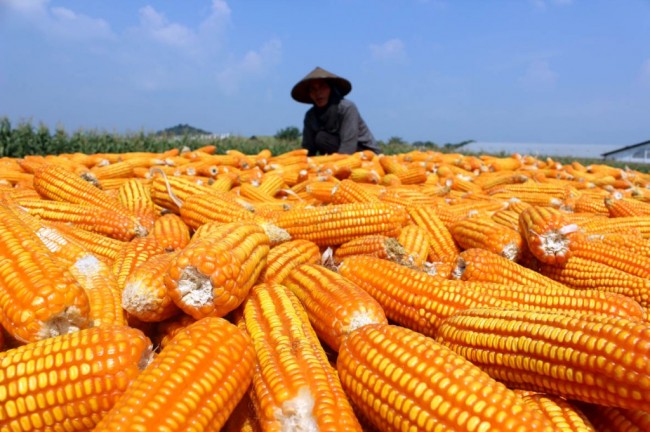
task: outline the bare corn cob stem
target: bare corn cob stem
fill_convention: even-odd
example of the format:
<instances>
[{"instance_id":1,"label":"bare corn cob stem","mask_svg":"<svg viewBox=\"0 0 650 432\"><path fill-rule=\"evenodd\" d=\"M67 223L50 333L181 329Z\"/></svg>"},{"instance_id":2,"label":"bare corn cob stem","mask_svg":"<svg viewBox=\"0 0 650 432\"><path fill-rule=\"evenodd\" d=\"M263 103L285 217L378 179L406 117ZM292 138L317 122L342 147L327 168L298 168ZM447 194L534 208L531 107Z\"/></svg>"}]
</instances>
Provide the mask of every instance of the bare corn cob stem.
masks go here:
<instances>
[{"instance_id":1,"label":"bare corn cob stem","mask_svg":"<svg viewBox=\"0 0 650 432\"><path fill-rule=\"evenodd\" d=\"M164 277L166 286L172 299L181 310L197 319L208 316L224 316L241 304L266 264L270 241L268 236L260 226L252 223L234 223L222 225L210 233L190 242L174 259Z\"/></svg>"},{"instance_id":2,"label":"bare corn cob stem","mask_svg":"<svg viewBox=\"0 0 650 432\"><path fill-rule=\"evenodd\" d=\"M373 323L387 323L386 315L378 302L365 291L342 276L320 265L314 264L305 264L292 270L283 282L300 300L308 314L311 323L320 339L327 343L330 348L337 351L343 339L353 331L361 326Z\"/></svg>"},{"instance_id":3,"label":"bare corn cob stem","mask_svg":"<svg viewBox=\"0 0 650 432\"><path fill-rule=\"evenodd\" d=\"M92 430L122 395L129 385L147 365L151 358L151 343L140 331L124 326L90 328L74 333L49 338L0 353L0 362L3 372L0 376L0 391L2 402L0 406L0 427L4 430L50 430L83 431Z\"/></svg>"},{"instance_id":4,"label":"bare corn cob stem","mask_svg":"<svg viewBox=\"0 0 650 432\"><path fill-rule=\"evenodd\" d=\"M502 301L486 296L471 289L464 284L457 281L447 280L388 261L368 256L352 256L345 259L338 270L341 275L367 292L379 302L388 318L396 323L429 336L433 336L443 319L462 309L481 306L508 306L507 302Z\"/></svg>"},{"instance_id":5,"label":"bare corn cob stem","mask_svg":"<svg viewBox=\"0 0 650 432\"><path fill-rule=\"evenodd\" d=\"M540 411L529 408L519 396L462 357L431 339L411 330L396 326L375 324L363 327L352 333L342 345L336 364L343 386L353 403L377 429L385 432L410 430L427 431L441 430L470 431L506 430L513 431L555 431L552 424Z\"/></svg>"},{"instance_id":6,"label":"bare corn cob stem","mask_svg":"<svg viewBox=\"0 0 650 432\"><path fill-rule=\"evenodd\" d=\"M407 214L403 208L389 205L384 203L353 203L290 210L278 216L275 222L277 226L286 230L293 239L307 239L321 246L339 245L358 237L374 234L382 234L388 236L396 236L407 221Z\"/></svg>"},{"instance_id":7,"label":"bare corn cob stem","mask_svg":"<svg viewBox=\"0 0 650 432\"><path fill-rule=\"evenodd\" d=\"M321 256L320 251L317 245L311 241L298 239L285 242L271 248L267 257L267 263L260 276L260 280L269 284L281 284L291 270L303 264L316 264L321 262Z\"/></svg>"},{"instance_id":8,"label":"bare corn cob stem","mask_svg":"<svg viewBox=\"0 0 650 432\"><path fill-rule=\"evenodd\" d=\"M250 338L238 328L222 318L208 317L190 325L180 332L133 382L114 406L103 418L94 430L98 431L133 430L198 431L210 430L219 431L246 392L251 381L254 367L254 354ZM132 409L134 405L139 406L137 410Z\"/></svg>"},{"instance_id":9,"label":"bare corn cob stem","mask_svg":"<svg viewBox=\"0 0 650 432\"><path fill-rule=\"evenodd\" d=\"M302 430L336 431L341 430L362 431L345 395L335 371L330 365L323 349L298 298L284 286L262 284L254 287L244 306L244 317L246 330L252 337L256 355L256 368L253 380L254 391L251 395L258 408L257 412L263 431Z\"/></svg>"},{"instance_id":10,"label":"bare corn cob stem","mask_svg":"<svg viewBox=\"0 0 650 432\"><path fill-rule=\"evenodd\" d=\"M65 267L55 262L44 244L28 226L12 211L0 205L0 310L0 324L15 338L24 342L32 342L58 335L76 331L89 325L88 317L90 309L87 295Z\"/></svg>"},{"instance_id":11,"label":"bare corn cob stem","mask_svg":"<svg viewBox=\"0 0 650 432\"><path fill-rule=\"evenodd\" d=\"M548 393L586 402L631 409L649 410L650 402L646 396L650 388L650 327L646 324L621 318L587 314L575 316L557 314L491 309L473 309L459 312L444 321L438 331L436 339L481 368L493 377L512 387Z\"/></svg>"}]
</instances>

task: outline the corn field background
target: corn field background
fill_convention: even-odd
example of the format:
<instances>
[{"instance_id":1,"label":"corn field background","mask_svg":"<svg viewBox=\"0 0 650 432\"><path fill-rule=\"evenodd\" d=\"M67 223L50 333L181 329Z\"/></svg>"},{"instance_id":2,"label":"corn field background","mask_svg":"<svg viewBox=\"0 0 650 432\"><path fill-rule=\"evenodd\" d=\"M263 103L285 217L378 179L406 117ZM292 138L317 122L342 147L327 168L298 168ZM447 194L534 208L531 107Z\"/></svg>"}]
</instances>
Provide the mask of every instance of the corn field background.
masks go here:
<instances>
[{"instance_id":1,"label":"corn field background","mask_svg":"<svg viewBox=\"0 0 650 432\"><path fill-rule=\"evenodd\" d=\"M14 126L7 117L0 117L0 157L22 158L27 155L52 155L76 153L93 154L102 153L151 152L162 152L175 148L186 148L193 149L208 145L216 146L215 154L224 154L227 150L234 149L247 154L256 154L265 149L269 149L274 155L281 154L300 147L300 138L286 136L281 129L276 136L251 137L233 136L219 138L188 134L175 136L166 136L155 133L136 132L132 133L119 133L95 130L80 129L70 133L59 127L52 131L44 123L36 126L27 121L20 122ZM462 145L470 141L453 144L438 145L430 141L409 143L397 137L392 137L386 142L378 142L384 154L394 154L405 153L415 150L431 150L447 153L474 154L463 150ZM650 166L645 164L633 164L597 159L570 158L553 156L553 160L560 163L569 163L575 160L585 165L605 163L620 168L628 168L642 172L650 172ZM510 154L493 154L502 158Z\"/></svg>"}]
</instances>

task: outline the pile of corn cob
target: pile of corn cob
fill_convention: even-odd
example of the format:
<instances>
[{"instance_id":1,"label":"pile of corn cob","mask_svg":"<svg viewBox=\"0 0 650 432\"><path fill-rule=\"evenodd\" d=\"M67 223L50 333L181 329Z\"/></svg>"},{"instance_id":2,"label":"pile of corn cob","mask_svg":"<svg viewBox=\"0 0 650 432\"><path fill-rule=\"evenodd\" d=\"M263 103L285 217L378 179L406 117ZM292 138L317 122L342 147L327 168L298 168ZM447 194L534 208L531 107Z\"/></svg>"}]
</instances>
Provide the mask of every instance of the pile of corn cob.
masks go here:
<instances>
[{"instance_id":1,"label":"pile of corn cob","mask_svg":"<svg viewBox=\"0 0 650 432\"><path fill-rule=\"evenodd\" d=\"M162 153L70 154L0 160L0 424L0 430L269 431L650 431L650 175L601 165L561 164L528 156L492 157L418 151L392 156L368 153L308 157L303 149L273 156L268 150L250 156L233 150L217 156L213 145L197 149Z\"/></svg>"}]
</instances>

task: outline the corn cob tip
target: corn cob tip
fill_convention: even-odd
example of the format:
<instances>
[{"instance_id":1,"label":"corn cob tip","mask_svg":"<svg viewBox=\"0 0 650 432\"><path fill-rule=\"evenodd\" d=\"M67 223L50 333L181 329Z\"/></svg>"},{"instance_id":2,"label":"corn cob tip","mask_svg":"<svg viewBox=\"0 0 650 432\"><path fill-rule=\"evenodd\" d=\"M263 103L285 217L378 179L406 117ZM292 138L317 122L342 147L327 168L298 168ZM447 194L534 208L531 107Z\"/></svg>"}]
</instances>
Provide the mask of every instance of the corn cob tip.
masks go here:
<instances>
[{"instance_id":1,"label":"corn cob tip","mask_svg":"<svg viewBox=\"0 0 650 432\"><path fill-rule=\"evenodd\" d=\"M282 404L282 408L276 414L277 418L282 426L282 430L313 432L318 431L319 427L312 414L315 402L308 388L304 387L297 392L296 398L287 400Z\"/></svg>"},{"instance_id":2,"label":"corn cob tip","mask_svg":"<svg viewBox=\"0 0 650 432\"><path fill-rule=\"evenodd\" d=\"M38 339L45 339L65 334L76 332L88 326L88 319L87 315L82 314L80 310L75 306L71 306L64 309L61 313L54 316L49 320L42 323L42 327L38 333Z\"/></svg>"},{"instance_id":3,"label":"corn cob tip","mask_svg":"<svg viewBox=\"0 0 650 432\"><path fill-rule=\"evenodd\" d=\"M182 303L192 308L200 308L208 304L212 303L214 297L212 285L209 277L202 273L196 268L192 266L188 266L183 271L182 277L178 282L178 289L181 295Z\"/></svg>"},{"instance_id":4,"label":"corn cob tip","mask_svg":"<svg viewBox=\"0 0 650 432\"><path fill-rule=\"evenodd\" d=\"M152 291L143 286L142 281L135 281L126 284L122 292L122 309L129 311L133 311L137 315L155 311L159 306L159 300Z\"/></svg>"},{"instance_id":5,"label":"corn cob tip","mask_svg":"<svg viewBox=\"0 0 650 432\"><path fill-rule=\"evenodd\" d=\"M276 245L281 243L286 242L291 240L291 236L285 229L281 228L274 224L270 223L262 223L261 226L270 240L270 245Z\"/></svg>"}]
</instances>

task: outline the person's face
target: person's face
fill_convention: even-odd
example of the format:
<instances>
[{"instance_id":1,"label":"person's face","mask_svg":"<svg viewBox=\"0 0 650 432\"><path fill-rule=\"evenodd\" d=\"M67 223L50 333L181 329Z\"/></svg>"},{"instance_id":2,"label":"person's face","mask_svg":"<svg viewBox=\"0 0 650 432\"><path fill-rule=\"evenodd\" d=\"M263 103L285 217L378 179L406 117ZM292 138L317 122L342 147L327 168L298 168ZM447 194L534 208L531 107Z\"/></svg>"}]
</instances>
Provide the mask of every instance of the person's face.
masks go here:
<instances>
[{"instance_id":1,"label":"person's face","mask_svg":"<svg viewBox=\"0 0 650 432\"><path fill-rule=\"evenodd\" d=\"M309 95L312 100L317 107L321 108L327 105L330 95L331 90L327 82L321 79L317 79L310 82L309 89Z\"/></svg>"}]
</instances>

